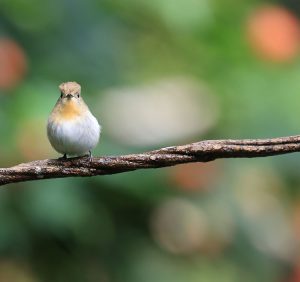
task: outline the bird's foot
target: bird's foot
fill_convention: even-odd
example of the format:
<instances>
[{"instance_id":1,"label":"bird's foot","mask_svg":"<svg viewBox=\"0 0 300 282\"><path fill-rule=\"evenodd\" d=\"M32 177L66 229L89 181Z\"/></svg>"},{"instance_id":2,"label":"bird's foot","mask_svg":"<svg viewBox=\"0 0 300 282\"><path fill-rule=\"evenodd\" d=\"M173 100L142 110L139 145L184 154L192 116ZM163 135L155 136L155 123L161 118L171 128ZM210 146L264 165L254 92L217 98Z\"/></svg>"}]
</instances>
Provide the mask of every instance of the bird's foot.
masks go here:
<instances>
[{"instance_id":1,"label":"bird's foot","mask_svg":"<svg viewBox=\"0 0 300 282\"><path fill-rule=\"evenodd\" d=\"M90 150L89 149L88 154L86 154L80 157L81 158L87 159L90 163L92 160L92 155Z\"/></svg>"},{"instance_id":2,"label":"bird's foot","mask_svg":"<svg viewBox=\"0 0 300 282\"><path fill-rule=\"evenodd\" d=\"M65 153L62 157L58 158L58 160L67 160L67 155Z\"/></svg>"},{"instance_id":3,"label":"bird's foot","mask_svg":"<svg viewBox=\"0 0 300 282\"><path fill-rule=\"evenodd\" d=\"M88 155L88 159L91 163L93 157L92 156L91 150L89 150Z\"/></svg>"}]
</instances>

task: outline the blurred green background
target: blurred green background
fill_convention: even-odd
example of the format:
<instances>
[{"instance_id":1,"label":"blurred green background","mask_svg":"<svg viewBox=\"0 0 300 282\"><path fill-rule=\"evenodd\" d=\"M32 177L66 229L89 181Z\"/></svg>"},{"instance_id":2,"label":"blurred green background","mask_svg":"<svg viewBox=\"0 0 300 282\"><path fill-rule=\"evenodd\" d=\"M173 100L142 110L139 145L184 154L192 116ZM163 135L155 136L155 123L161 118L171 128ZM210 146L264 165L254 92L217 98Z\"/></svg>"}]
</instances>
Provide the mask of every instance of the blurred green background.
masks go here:
<instances>
[{"instance_id":1,"label":"blurred green background","mask_svg":"<svg viewBox=\"0 0 300 282\"><path fill-rule=\"evenodd\" d=\"M59 96L58 85L65 81L78 81L82 87L82 95L103 127L101 142L92 154L99 156L131 153L206 139L237 138L261 138L299 134L300 74L300 3L296 0L283 1L235 0L139 0L47 0L0 0L0 166L4 167L36 159L55 158L59 156L50 146L46 136L47 117ZM88 178L74 178L28 182L5 186L0 191L0 282L68 281L107 282L283 281L300 282L300 199L299 154L292 154L262 159L220 160L205 164L191 164L156 170L138 171L117 175Z\"/></svg>"}]
</instances>

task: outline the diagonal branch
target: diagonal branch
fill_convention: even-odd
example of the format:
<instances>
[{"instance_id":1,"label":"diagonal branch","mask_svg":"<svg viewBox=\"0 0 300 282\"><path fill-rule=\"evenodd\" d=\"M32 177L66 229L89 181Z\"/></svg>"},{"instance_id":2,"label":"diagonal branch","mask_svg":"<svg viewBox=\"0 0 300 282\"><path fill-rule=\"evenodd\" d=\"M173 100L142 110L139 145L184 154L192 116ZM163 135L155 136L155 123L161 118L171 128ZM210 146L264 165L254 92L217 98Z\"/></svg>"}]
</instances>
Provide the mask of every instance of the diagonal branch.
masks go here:
<instances>
[{"instance_id":1,"label":"diagonal branch","mask_svg":"<svg viewBox=\"0 0 300 282\"><path fill-rule=\"evenodd\" d=\"M210 140L202 141L185 145L168 147L143 153L119 156L112 156L96 157L89 161L86 157L63 160L41 160L24 163L8 168L0 168L0 185L25 181L54 178L73 177L82 177L120 173L140 169L165 167L180 164L194 162L207 162L222 158L246 158L263 157L291 153L300 151L300 135L294 136L270 139L216 140Z\"/></svg>"}]
</instances>

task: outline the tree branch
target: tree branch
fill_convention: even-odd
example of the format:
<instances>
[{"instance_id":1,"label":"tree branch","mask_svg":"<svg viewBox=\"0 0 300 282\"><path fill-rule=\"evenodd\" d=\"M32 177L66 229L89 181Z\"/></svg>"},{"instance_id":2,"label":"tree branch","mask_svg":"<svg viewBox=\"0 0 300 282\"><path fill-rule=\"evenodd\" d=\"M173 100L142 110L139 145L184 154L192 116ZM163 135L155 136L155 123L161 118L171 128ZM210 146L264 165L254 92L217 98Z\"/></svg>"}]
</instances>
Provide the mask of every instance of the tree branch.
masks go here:
<instances>
[{"instance_id":1,"label":"tree branch","mask_svg":"<svg viewBox=\"0 0 300 282\"><path fill-rule=\"evenodd\" d=\"M185 145L168 147L143 153L119 156L113 156L95 157L90 161L86 157L78 158L73 158L65 160L41 160L24 163L8 168L0 168L0 185L25 181L54 178L73 177L82 177L120 173L140 169L165 167L180 164L194 162L207 162L223 158L246 158L263 157L291 153L300 151L300 135L287 137L268 139L218 140L207 140Z\"/></svg>"}]
</instances>

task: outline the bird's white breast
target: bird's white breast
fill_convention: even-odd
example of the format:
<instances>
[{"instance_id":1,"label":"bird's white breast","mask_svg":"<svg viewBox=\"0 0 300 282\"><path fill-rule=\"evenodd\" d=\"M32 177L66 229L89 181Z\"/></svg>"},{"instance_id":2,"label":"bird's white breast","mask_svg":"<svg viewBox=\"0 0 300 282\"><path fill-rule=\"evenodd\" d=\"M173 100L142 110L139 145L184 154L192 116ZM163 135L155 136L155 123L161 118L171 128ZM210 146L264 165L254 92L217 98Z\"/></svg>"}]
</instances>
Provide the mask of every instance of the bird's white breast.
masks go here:
<instances>
[{"instance_id":1,"label":"bird's white breast","mask_svg":"<svg viewBox=\"0 0 300 282\"><path fill-rule=\"evenodd\" d=\"M99 140L101 128L96 118L88 110L85 114L72 119L65 119L57 120L50 117L48 121L47 130L48 137L50 142L54 149L60 153L64 154L81 156L87 153L94 148L97 144Z\"/></svg>"}]
</instances>

